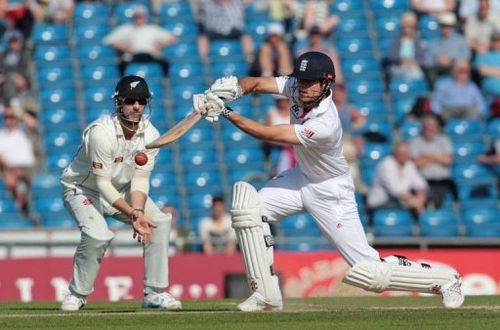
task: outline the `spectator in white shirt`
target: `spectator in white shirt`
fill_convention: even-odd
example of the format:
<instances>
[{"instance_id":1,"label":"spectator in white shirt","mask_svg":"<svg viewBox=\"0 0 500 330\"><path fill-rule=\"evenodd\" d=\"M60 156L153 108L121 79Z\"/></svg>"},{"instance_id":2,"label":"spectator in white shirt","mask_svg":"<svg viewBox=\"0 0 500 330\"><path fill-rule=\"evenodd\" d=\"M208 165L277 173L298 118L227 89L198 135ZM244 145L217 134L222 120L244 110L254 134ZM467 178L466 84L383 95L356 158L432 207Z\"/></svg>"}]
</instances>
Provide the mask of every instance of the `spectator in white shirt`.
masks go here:
<instances>
[{"instance_id":1,"label":"spectator in white shirt","mask_svg":"<svg viewBox=\"0 0 500 330\"><path fill-rule=\"evenodd\" d=\"M405 208L410 209L417 216L424 210L426 199L427 184L425 179L420 174L415 164L411 159L409 145L405 142L401 142L395 146L393 155L386 156L379 164L378 163L373 185L369 191L367 201L368 207L372 209L387 208Z\"/></svg>"}]
</instances>

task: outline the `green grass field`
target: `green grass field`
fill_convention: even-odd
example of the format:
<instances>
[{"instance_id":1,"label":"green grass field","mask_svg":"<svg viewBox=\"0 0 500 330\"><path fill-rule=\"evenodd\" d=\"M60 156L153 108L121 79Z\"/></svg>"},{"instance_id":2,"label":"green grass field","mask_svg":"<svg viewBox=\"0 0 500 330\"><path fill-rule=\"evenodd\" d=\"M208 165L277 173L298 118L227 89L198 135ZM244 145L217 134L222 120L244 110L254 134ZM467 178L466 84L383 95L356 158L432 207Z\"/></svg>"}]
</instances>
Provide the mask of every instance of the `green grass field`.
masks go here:
<instances>
[{"instance_id":1,"label":"green grass field","mask_svg":"<svg viewBox=\"0 0 500 330\"><path fill-rule=\"evenodd\" d=\"M121 302L117 303L91 302L82 311L75 313L64 313L58 310L58 304L53 302L39 303L0 303L0 329L96 329L273 329L283 330L294 329L437 329L500 329L500 296L468 296L462 308L454 310L447 310L442 307L438 297L409 298L405 297L379 297L288 299L282 312L243 313L235 311L237 300L209 301L184 301L184 310L178 311L141 310L139 302Z\"/></svg>"}]
</instances>

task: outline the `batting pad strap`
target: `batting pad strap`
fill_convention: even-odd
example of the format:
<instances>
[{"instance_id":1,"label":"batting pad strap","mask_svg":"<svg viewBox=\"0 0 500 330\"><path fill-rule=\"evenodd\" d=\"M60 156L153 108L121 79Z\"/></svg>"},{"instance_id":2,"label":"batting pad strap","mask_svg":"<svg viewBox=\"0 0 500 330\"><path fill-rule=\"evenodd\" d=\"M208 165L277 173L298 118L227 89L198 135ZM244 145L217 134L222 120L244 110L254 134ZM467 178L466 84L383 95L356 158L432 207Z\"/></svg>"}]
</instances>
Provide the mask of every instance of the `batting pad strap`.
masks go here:
<instances>
[{"instance_id":1,"label":"batting pad strap","mask_svg":"<svg viewBox=\"0 0 500 330\"><path fill-rule=\"evenodd\" d=\"M424 293L439 293L442 286L455 280L457 275L455 271L451 268L439 267L433 268L423 267L405 266L375 261L365 261L355 264L344 277L343 282L349 284L371 291L377 292L381 292L385 290L414 291Z\"/></svg>"}]
</instances>

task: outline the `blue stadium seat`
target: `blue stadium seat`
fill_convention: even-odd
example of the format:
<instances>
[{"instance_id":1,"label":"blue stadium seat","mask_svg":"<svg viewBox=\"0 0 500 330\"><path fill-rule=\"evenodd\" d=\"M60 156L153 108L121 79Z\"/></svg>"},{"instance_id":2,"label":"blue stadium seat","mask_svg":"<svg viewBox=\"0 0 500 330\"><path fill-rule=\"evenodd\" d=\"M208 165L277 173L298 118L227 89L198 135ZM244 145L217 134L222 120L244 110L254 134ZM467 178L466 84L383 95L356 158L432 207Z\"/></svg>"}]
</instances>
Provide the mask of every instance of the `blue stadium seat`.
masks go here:
<instances>
[{"instance_id":1,"label":"blue stadium seat","mask_svg":"<svg viewBox=\"0 0 500 330\"><path fill-rule=\"evenodd\" d=\"M108 46L104 45L96 44L82 44L77 46L77 51L78 57L80 61L85 63L89 62L89 64L99 63L99 65L111 64L116 62L116 51L112 48ZM86 66L83 67L85 70Z\"/></svg>"},{"instance_id":2,"label":"blue stadium seat","mask_svg":"<svg viewBox=\"0 0 500 330\"><path fill-rule=\"evenodd\" d=\"M178 43L165 47L162 51L162 53L166 58L171 59L175 58L175 59L187 61L188 60L193 60L197 62L200 61L199 57L199 53L197 43L191 42L186 42L181 39ZM176 63L171 63L174 64Z\"/></svg>"},{"instance_id":3,"label":"blue stadium seat","mask_svg":"<svg viewBox=\"0 0 500 330\"><path fill-rule=\"evenodd\" d=\"M134 7L138 4L133 1L131 2L127 2L117 3L112 10L114 15L117 20L118 25L122 24L129 23L132 21L134 9ZM150 17L149 9L150 8L146 7L148 17Z\"/></svg>"},{"instance_id":4,"label":"blue stadium seat","mask_svg":"<svg viewBox=\"0 0 500 330\"><path fill-rule=\"evenodd\" d=\"M136 62L138 63L131 63L127 66L125 71L125 75L136 75L148 79L148 80L156 78L161 79L163 76L163 71L162 66L158 63L154 62L148 63L142 63Z\"/></svg>"},{"instance_id":5,"label":"blue stadium seat","mask_svg":"<svg viewBox=\"0 0 500 330\"><path fill-rule=\"evenodd\" d=\"M279 224L279 232L287 236L320 236L321 232L319 228L316 224L311 216L307 213L303 213L295 215L289 216L281 221Z\"/></svg>"},{"instance_id":6,"label":"blue stadium seat","mask_svg":"<svg viewBox=\"0 0 500 330\"><path fill-rule=\"evenodd\" d=\"M222 58L237 57L243 57L243 51L240 40L211 40L210 50L209 54L212 59Z\"/></svg>"},{"instance_id":7,"label":"blue stadium seat","mask_svg":"<svg viewBox=\"0 0 500 330\"><path fill-rule=\"evenodd\" d=\"M424 15L422 16L421 16L418 24L418 28L420 32L422 35L423 39L427 40L432 39L439 36L440 32L440 29L438 20L436 17L428 15Z\"/></svg>"},{"instance_id":8,"label":"blue stadium seat","mask_svg":"<svg viewBox=\"0 0 500 330\"><path fill-rule=\"evenodd\" d=\"M381 136L379 137L385 137L386 141L388 142L392 140L393 135L392 128L388 123L389 122L385 121L381 120L382 121L373 121L365 123L365 124L361 129L365 135L368 134L377 134Z\"/></svg>"},{"instance_id":9,"label":"blue stadium seat","mask_svg":"<svg viewBox=\"0 0 500 330\"><path fill-rule=\"evenodd\" d=\"M107 226L111 229L118 228L125 228L130 227L130 224L117 220L111 217L106 218L106 220Z\"/></svg>"},{"instance_id":10,"label":"blue stadium seat","mask_svg":"<svg viewBox=\"0 0 500 330\"><path fill-rule=\"evenodd\" d=\"M41 91L40 98L41 103L43 108L49 109L54 108L61 106L71 106L76 104L76 96L75 89L71 87L58 88L54 88L50 87L45 89Z\"/></svg>"},{"instance_id":11,"label":"blue stadium seat","mask_svg":"<svg viewBox=\"0 0 500 330\"><path fill-rule=\"evenodd\" d=\"M402 12L410 9L409 1L382 0L370 0L371 4L370 5L373 11L377 14L393 14L397 12Z\"/></svg>"},{"instance_id":12,"label":"blue stadium seat","mask_svg":"<svg viewBox=\"0 0 500 330\"><path fill-rule=\"evenodd\" d=\"M33 228L34 224L31 220L14 215L6 217L3 217L0 213L0 230L9 230L26 229Z\"/></svg>"},{"instance_id":13,"label":"blue stadium seat","mask_svg":"<svg viewBox=\"0 0 500 330\"><path fill-rule=\"evenodd\" d=\"M404 98L394 99L393 102L392 107L395 118L396 123L400 123L403 122L408 113L410 113L415 102L415 98L413 97L402 97Z\"/></svg>"},{"instance_id":14,"label":"blue stadium seat","mask_svg":"<svg viewBox=\"0 0 500 330\"><path fill-rule=\"evenodd\" d=\"M421 132L422 129L421 124L419 121L413 121L407 120L409 121L404 121L400 128L400 133L402 138L407 141L419 136Z\"/></svg>"},{"instance_id":15,"label":"blue stadium seat","mask_svg":"<svg viewBox=\"0 0 500 330\"><path fill-rule=\"evenodd\" d=\"M73 18L76 24L81 25L90 23L93 24L97 22L107 22L109 15L108 7L106 4L97 2L77 2L75 6L73 14Z\"/></svg>"},{"instance_id":16,"label":"blue stadium seat","mask_svg":"<svg viewBox=\"0 0 500 330\"><path fill-rule=\"evenodd\" d=\"M371 54L372 48L371 42L369 38L342 38L337 40L337 47L340 53L341 57L354 56L364 55Z\"/></svg>"},{"instance_id":17,"label":"blue stadium seat","mask_svg":"<svg viewBox=\"0 0 500 330\"><path fill-rule=\"evenodd\" d=\"M226 150L224 157L226 164L229 164L237 166L255 166L255 164L259 164L264 162L264 156L261 147L241 147L239 148L233 148Z\"/></svg>"},{"instance_id":18,"label":"blue stadium seat","mask_svg":"<svg viewBox=\"0 0 500 330\"><path fill-rule=\"evenodd\" d=\"M69 60L71 59L71 53L69 47L65 45L52 46L42 45L37 45L35 49L34 58L38 66L39 65L43 65L45 64L53 66L54 65L58 65L69 64Z\"/></svg>"},{"instance_id":19,"label":"blue stadium seat","mask_svg":"<svg viewBox=\"0 0 500 330\"><path fill-rule=\"evenodd\" d=\"M388 143L376 143L366 142L364 145L363 153L361 156L361 161L365 164L375 164L377 163L386 156L390 155L392 151L392 146Z\"/></svg>"},{"instance_id":20,"label":"blue stadium seat","mask_svg":"<svg viewBox=\"0 0 500 330\"><path fill-rule=\"evenodd\" d=\"M392 94L396 99L403 98L407 98L408 96L425 95L429 94L429 88L427 83L424 79L416 80L412 80L401 78L392 78L390 84L389 88Z\"/></svg>"},{"instance_id":21,"label":"blue stadium seat","mask_svg":"<svg viewBox=\"0 0 500 330\"><path fill-rule=\"evenodd\" d=\"M466 141L468 140L463 141L457 140L459 141L453 141L453 153L455 162L475 162L479 156L483 154L487 151L486 146L483 142L479 141Z\"/></svg>"},{"instance_id":22,"label":"blue stadium seat","mask_svg":"<svg viewBox=\"0 0 500 330\"><path fill-rule=\"evenodd\" d=\"M168 171L164 172L154 171L151 175L150 180L150 184L152 188L156 189L160 189L170 187L175 187L177 183L176 178L175 172L173 171Z\"/></svg>"},{"instance_id":23,"label":"blue stadium seat","mask_svg":"<svg viewBox=\"0 0 500 330\"><path fill-rule=\"evenodd\" d=\"M460 182L457 186L458 197L463 205L475 203L477 205L485 205L492 204L498 201L498 193L493 182L488 182Z\"/></svg>"},{"instance_id":24,"label":"blue stadium seat","mask_svg":"<svg viewBox=\"0 0 500 330\"><path fill-rule=\"evenodd\" d=\"M208 145L215 146L215 139L213 127L209 126L212 125L207 121L205 121L200 123L195 127L189 130L185 135L181 137L180 142L187 147L196 148L200 148L201 145L210 146ZM215 152L215 150L212 151Z\"/></svg>"},{"instance_id":25,"label":"blue stadium seat","mask_svg":"<svg viewBox=\"0 0 500 330\"><path fill-rule=\"evenodd\" d=\"M74 30L74 34L75 38L79 44L86 43L96 44L100 44L103 38L108 34L110 30L108 24L86 24L77 26Z\"/></svg>"},{"instance_id":26,"label":"blue stadium seat","mask_svg":"<svg viewBox=\"0 0 500 330\"><path fill-rule=\"evenodd\" d=\"M243 132L235 126L229 123L221 124L222 135L222 139L224 144L231 145L236 147L246 145L244 146L250 145L257 146L261 143L251 136Z\"/></svg>"},{"instance_id":27,"label":"blue stadium seat","mask_svg":"<svg viewBox=\"0 0 500 330\"><path fill-rule=\"evenodd\" d=\"M68 42L69 36L67 25L62 24L38 23L33 26L33 40L36 45L47 44L58 44L56 43L65 44Z\"/></svg>"},{"instance_id":28,"label":"blue stadium seat","mask_svg":"<svg viewBox=\"0 0 500 330\"><path fill-rule=\"evenodd\" d=\"M45 109L41 114L41 120L43 124L46 128L50 129L55 126L62 127L59 125L64 125L64 127L70 127L75 128L80 127L79 122L78 112L75 108L69 107L59 107L54 109Z\"/></svg>"},{"instance_id":29,"label":"blue stadium seat","mask_svg":"<svg viewBox=\"0 0 500 330\"><path fill-rule=\"evenodd\" d=\"M241 76L246 76L248 73L248 68L246 63L243 59L240 61L227 61L217 62L212 65L211 70L211 74L213 78L232 75L240 77Z\"/></svg>"},{"instance_id":30,"label":"blue stadium seat","mask_svg":"<svg viewBox=\"0 0 500 330\"><path fill-rule=\"evenodd\" d=\"M69 153L63 152L64 153L55 152L51 152L51 153L47 155L47 170L50 172L59 173L70 164L72 160L74 155Z\"/></svg>"},{"instance_id":31,"label":"blue stadium seat","mask_svg":"<svg viewBox=\"0 0 500 330\"><path fill-rule=\"evenodd\" d=\"M380 68L379 63L376 59L372 58L348 58L341 61L342 68L345 75L350 77L353 79L365 79L369 76L374 76L378 75L380 78Z\"/></svg>"},{"instance_id":32,"label":"blue stadium seat","mask_svg":"<svg viewBox=\"0 0 500 330\"><path fill-rule=\"evenodd\" d=\"M91 104L87 109L85 114L85 118L87 124L99 118L104 115L111 114L116 111L112 102L108 102L110 103L105 105L107 106L102 106L99 104L92 106Z\"/></svg>"},{"instance_id":33,"label":"blue stadium seat","mask_svg":"<svg viewBox=\"0 0 500 330\"><path fill-rule=\"evenodd\" d=\"M453 165L452 170L452 177L455 181L462 182L474 183L481 182L493 182L493 176L491 172L483 165L478 163L458 163Z\"/></svg>"},{"instance_id":34,"label":"blue stadium seat","mask_svg":"<svg viewBox=\"0 0 500 330\"><path fill-rule=\"evenodd\" d=\"M186 62L174 62L169 69L169 75L171 79L176 80L182 80L186 79L188 83L189 82L197 80L204 76L203 64L200 62L184 63Z\"/></svg>"},{"instance_id":35,"label":"blue stadium seat","mask_svg":"<svg viewBox=\"0 0 500 330\"><path fill-rule=\"evenodd\" d=\"M339 23L336 28L336 33L344 37L348 36L359 37L368 37L369 29L368 29L366 17L363 15L353 16L355 15L349 15L341 18Z\"/></svg>"},{"instance_id":36,"label":"blue stadium seat","mask_svg":"<svg viewBox=\"0 0 500 330\"><path fill-rule=\"evenodd\" d=\"M383 85L381 79L375 79L371 80L352 80L347 82L348 93L352 98L361 97L377 97L383 93Z\"/></svg>"},{"instance_id":37,"label":"blue stadium seat","mask_svg":"<svg viewBox=\"0 0 500 330\"><path fill-rule=\"evenodd\" d=\"M60 66L53 66L55 67L45 66L41 67L37 72L37 80L40 85L49 85L53 87L59 86L64 87L64 85L73 85L74 81L73 69L69 66L62 65Z\"/></svg>"},{"instance_id":38,"label":"blue stadium seat","mask_svg":"<svg viewBox=\"0 0 500 330\"><path fill-rule=\"evenodd\" d=\"M459 229L457 219L454 212L448 209L440 209L438 210L426 210L420 215L419 219L421 234L422 236L431 237L454 237L459 236Z\"/></svg>"},{"instance_id":39,"label":"blue stadium seat","mask_svg":"<svg viewBox=\"0 0 500 330\"><path fill-rule=\"evenodd\" d=\"M80 131L70 131L66 130L60 130L50 131L45 134L44 139L46 149L50 152L54 151L55 149L62 150L66 149L73 150L80 142Z\"/></svg>"},{"instance_id":40,"label":"blue stadium seat","mask_svg":"<svg viewBox=\"0 0 500 330\"><path fill-rule=\"evenodd\" d=\"M463 211L462 218L463 222L466 227L468 236L477 237L500 237L500 213L498 208L490 207L492 208L468 208Z\"/></svg>"},{"instance_id":41,"label":"blue stadium seat","mask_svg":"<svg viewBox=\"0 0 500 330\"><path fill-rule=\"evenodd\" d=\"M94 107L100 105L109 106L113 105L112 96L114 92L114 86L108 85L104 85L99 87L86 87L84 90L84 99L87 105L90 105Z\"/></svg>"},{"instance_id":42,"label":"blue stadium seat","mask_svg":"<svg viewBox=\"0 0 500 330\"><path fill-rule=\"evenodd\" d=\"M184 42L192 41L196 43L196 39L198 36L198 28L194 21L166 21L162 26L169 31L176 37Z\"/></svg>"},{"instance_id":43,"label":"blue stadium seat","mask_svg":"<svg viewBox=\"0 0 500 330\"><path fill-rule=\"evenodd\" d=\"M59 213L66 213L63 201L61 196L38 196L33 202L34 211L40 214Z\"/></svg>"},{"instance_id":44,"label":"blue stadium seat","mask_svg":"<svg viewBox=\"0 0 500 330\"><path fill-rule=\"evenodd\" d=\"M384 38L390 37L400 33L401 29L401 15L391 15L385 16L377 16L375 19L375 29L379 36L384 36Z\"/></svg>"},{"instance_id":45,"label":"blue stadium seat","mask_svg":"<svg viewBox=\"0 0 500 330\"><path fill-rule=\"evenodd\" d=\"M368 121L375 120L379 121L380 120L387 120L388 116L388 111L387 113L386 107L383 100L373 99L368 100L366 99L355 99L351 101L356 106L360 113L367 117Z\"/></svg>"},{"instance_id":46,"label":"blue stadium seat","mask_svg":"<svg viewBox=\"0 0 500 330\"><path fill-rule=\"evenodd\" d=\"M215 168L217 165L216 156L216 152L215 148L206 148L200 149L196 148L194 149L183 149L181 152L181 161L184 166L188 166L192 167L192 166L206 169L211 168Z\"/></svg>"},{"instance_id":47,"label":"blue stadium seat","mask_svg":"<svg viewBox=\"0 0 500 330\"><path fill-rule=\"evenodd\" d=\"M184 181L186 188L194 190L199 189L209 189L220 190L222 184L221 177L218 171L211 170L207 171L203 170L195 170L193 169L188 172L184 174Z\"/></svg>"},{"instance_id":48,"label":"blue stadium seat","mask_svg":"<svg viewBox=\"0 0 500 330\"><path fill-rule=\"evenodd\" d=\"M388 210L384 209L379 209L374 212L373 221L374 230L376 236L380 237L393 236L403 236L401 237L413 236L413 229L412 216L410 211L401 209Z\"/></svg>"},{"instance_id":49,"label":"blue stadium seat","mask_svg":"<svg viewBox=\"0 0 500 330\"><path fill-rule=\"evenodd\" d=\"M377 160L369 161L364 160L362 166L360 170L361 178L365 184L370 186L373 184L377 170Z\"/></svg>"},{"instance_id":50,"label":"blue stadium seat","mask_svg":"<svg viewBox=\"0 0 500 330\"><path fill-rule=\"evenodd\" d=\"M187 199L188 209L192 212L199 215L201 213L207 215L209 214L212 206L212 194L208 192L199 192L193 191L188 194ZM192 227L198 232L198 222Z\"/></svg>"},{"instance_id":51,"label":"blue stadium seat","mask_svg":"<svg viewBox=\"0 0 500 330\"><path fill-rule=\"evenodd\" d=\"M248 21L245 25L245 29L246 33L250 35L253 39L257 41L261 41L265 39L267 36L267 27L270 21L266 18L264 19L253 19Z\"/></svg>"},{"instance_id":52,"label":"blue stadium seat","mask_svg":"<svg viewBox=\"0 0 500 330\"><path fill-rule=\"evenodd\" d=\"M483 126L481 121L472 119L450 119L446 122L445 131L453 140L458 139L472 140L470 139L474 138L481 139L483 132Z\"/></svg>"},{"instance_id":53,"label":"blue stadium seat","mask_svg":"<svg viewBox=\"0 0 500 330\"><path fill-rule=\"evenodd\" d=\"M0 214L5 215L5 214L9 214L9 215L17 213L17 207L15 201L11 198L3 198L1 199L0 200Z\"/></svg>"},{"instance_id":54,"label":"blue stadium seat","mask_svg":"<svg viewBox=\"0 0 500 330\"><path fill-rule=\"evenodd\" d=\"M181 203L176 188L178 187L167 187L167 189L164 188L166 187L161 187L164 189L155 189L151 190L150 195L150 197L155 203L157 205L161 208L167 204L170 204L174 206L178 209L179 209Z\"/></svg>"},{"instance_id":55,"label":"blue stadium seat","mask_svg":"<svg viewBox=\"0 0 500 330\"><path fill-rule=\"evenodd\" d=\"M42 216L42 227L49 229L70 229L77 228L77 225L75 221L67 212L64 211L59 214L54 214L50 213Z\"/></svg>"},{"instance_id":56,"label":"blue stadium seat","mask_svg":"<svg viewBox=\"0 0 500 330\"><path fill-rule=\"evenodd\" d=\"M201 83L183 84L178 83L171 90L172 95L173 99L176 103L183 103L181 102L192 104L192 94L202 93L206 89L205 84Z\"/></svg>"},{"instance_id":57,"label":"blue stadium seat","mask_svg":"<svg viewBox=\"0 0 500 330\"><path fill-rule=\"evenodd\" d=\"M59 197L62 190L62 186L60 182L60 175L53 173L39 173L34 176L32 184L32 189L33 193L36 197L40 196L49 195L53 195L57 194Z\"/></svg>"},{"instance_id":58,"label":"blue stadium seat","mask_svg":"<svg viewBox=\"0 0 500 330\"><path fill-rule=\"evenodd\" d=\"M264 163L256 164L250 168L228 165L228 176L229 174L228 180L231 185L238 181L244 181L250 183L258 190L266 182L269 177L264 167Z\"/></svg>"},{"instance_id":59,"label":"blue stadium seat","mask_svg":"<svg viewBox=\"0 0 500 330\"><path fill-rule=\"evenodd\" d=\"M333 2L330 6L331 11L335 13L340 13L343 15L349 15L353 13L354 12L359 12L363 10L364 8L364 1L362 0L338 0Z\"/></svg>"},{"instance_id":60,"label":"blue stadium seat","mask_svg":"<svg viewBox=\"0 0 500 330\"><path fill-rule=\"evenodd\" d=\"M165 22L194 22L194 15L192 10L191 5L188 1L184 2L162 2L160 6L158 15L160 19L160 21Z\"/></svg>"}]
</instances>

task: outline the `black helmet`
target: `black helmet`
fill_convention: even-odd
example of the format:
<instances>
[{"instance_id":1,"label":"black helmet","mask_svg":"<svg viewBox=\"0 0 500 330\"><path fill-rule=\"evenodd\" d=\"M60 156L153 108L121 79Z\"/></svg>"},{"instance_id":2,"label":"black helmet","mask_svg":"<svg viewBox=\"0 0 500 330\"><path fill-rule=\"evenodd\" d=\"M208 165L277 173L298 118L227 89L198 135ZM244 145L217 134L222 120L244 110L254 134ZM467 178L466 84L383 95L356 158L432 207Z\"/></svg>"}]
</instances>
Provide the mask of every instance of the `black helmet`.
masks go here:
<instances>
[{"instance_id":1,"label":"black helmet","mask_svg":"<svg viewBox=\"0 0 500 330\"><path fill-rule=\"evenodd\" d=\"M115 90L113 97L117 99L121 99L130 98L138 100L139 99L149 99L152 95L149 88L147 83L144 78L134 75L130 75L121 78L117 84Z\"/></svg>"},{"instance_id":2,"label":"black helmet","mask_svg":"<svg viewBox=\"0 0 500 330\"><path fill-rule=\"evenodd\" d=\"M330 57L326 54L321 52L313 51L309 51L299 56L295 62L294 66L294 70L291 76L298 78L296 79L313 80L320 80L329 79L334 82L335 76L335 70L334 65Z\"/></svg>"}]
</instances>

